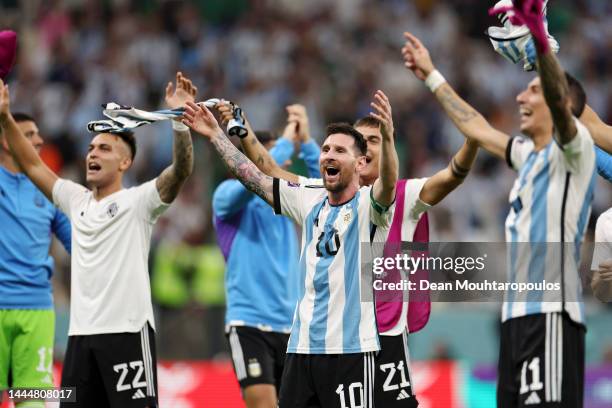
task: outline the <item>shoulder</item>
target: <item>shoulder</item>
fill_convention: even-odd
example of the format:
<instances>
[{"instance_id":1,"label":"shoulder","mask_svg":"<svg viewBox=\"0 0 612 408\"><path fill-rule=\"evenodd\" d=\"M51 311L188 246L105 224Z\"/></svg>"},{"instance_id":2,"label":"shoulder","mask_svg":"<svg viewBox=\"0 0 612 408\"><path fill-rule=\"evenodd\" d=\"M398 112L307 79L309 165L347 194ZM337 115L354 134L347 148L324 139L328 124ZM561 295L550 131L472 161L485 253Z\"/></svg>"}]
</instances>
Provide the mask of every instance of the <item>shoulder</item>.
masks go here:
<instances>
[{"instance_id":1,"label":"shoulder","mask_svg":"<svg viewBox=\"0 0 612 408\"><path fill-rule=\"evenodd\" d=\"M595 233L595 242L612 242L612 207L598 217L596 224Z\"/></svg>"},{"instance_id":2,"label":"shoulder","mask_svg":"<svg viewBox=\"0 0 612 408\"><path fill-rule=\"evenodd\" d=\"M608 209L608 210L601 214L597 220L596 227L597 230L610 229L612 229L612 208Z\"/></svg>"},{"instance_id":3,"label":"shoulder","mask_svg":"<svg viewBox=\"0 0 612 408\"><path fill-rule=\"evenodd\" d=\"M299 185L304 187L305 188L325 189L324 188L323 180L320 178L307 178L300 176L299 179ZM285 182L290 186L294 184L287 181Z\"/></svg>"}]
</instances>

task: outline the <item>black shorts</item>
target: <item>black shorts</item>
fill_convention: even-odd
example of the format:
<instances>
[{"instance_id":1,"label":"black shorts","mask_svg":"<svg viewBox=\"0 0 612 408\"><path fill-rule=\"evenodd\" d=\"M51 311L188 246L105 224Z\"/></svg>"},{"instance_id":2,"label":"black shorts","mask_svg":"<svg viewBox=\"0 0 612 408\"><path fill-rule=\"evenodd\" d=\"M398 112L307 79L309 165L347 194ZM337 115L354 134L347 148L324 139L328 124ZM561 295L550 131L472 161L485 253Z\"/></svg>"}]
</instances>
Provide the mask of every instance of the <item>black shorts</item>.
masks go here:
<instances>
[{"instance_id":1,"label":"black shorts","mask_svg":"<svg viewBox=\"0 0 612 408\"><path fill-rule=\"evenodd\" d=\"M498 371L497 404L499 408L529 407L546 408L581 408L583 404L585 345L585 327L572 321L566 313L548 313L531 315L510 319L502 324Z\"/></svg>"},{"instance_id":2,"label":"black shorts","mask_svg":"<svg viewBox=\"0 0 612 408\"><path fill-rule=\"evenodd\" d=\"M375 361L377 369L375 379L374 400L377 407L392 408L413 408L419 405L414 395L409 367L410 361L407 346L407 340L405 332L403 334L392 336L380 336L381 350L376 357Z\"/></svg>"},{"instance_id":3,"label":"black shorts","mask_svg":"<svg viewBox=\"0 0 612 408\"><path fill-rule=\"evenodd\" d=\"M231 351L233 364L236 376L242 389L252 385L265 384L274 385L279 391L284 366L289 334L262 331L256 328L244 326L231 326L226 335L228 339Z\"/></svg>"},{"instance_id":4,"label":"black shorts","mask_svg":"<svg viewBox=\"0 0 612 408\"><path fill-rule=\"evenodd\" d=\"M366 353L324 355L320 354L300 354L288 353L283 374L283 379L279 401L279 408L348 408L353 407L372 408L374 396L373 390L375 369L374 352Z\"/></svg>"},{"instance_id":5,"label":"black shorts","mask_svg":"<svg viewBox=\"0 0 612 408\"><path fill-rule=\"evenodd\" d=\"M62 375L61 387L76 387L76 403L61 403L60 407L82 407L86 408L109 407L157 407L157 384L156 355L153 329L147 323L140 332L74 336L69 337Z\"/></svg>"}]
</instances>

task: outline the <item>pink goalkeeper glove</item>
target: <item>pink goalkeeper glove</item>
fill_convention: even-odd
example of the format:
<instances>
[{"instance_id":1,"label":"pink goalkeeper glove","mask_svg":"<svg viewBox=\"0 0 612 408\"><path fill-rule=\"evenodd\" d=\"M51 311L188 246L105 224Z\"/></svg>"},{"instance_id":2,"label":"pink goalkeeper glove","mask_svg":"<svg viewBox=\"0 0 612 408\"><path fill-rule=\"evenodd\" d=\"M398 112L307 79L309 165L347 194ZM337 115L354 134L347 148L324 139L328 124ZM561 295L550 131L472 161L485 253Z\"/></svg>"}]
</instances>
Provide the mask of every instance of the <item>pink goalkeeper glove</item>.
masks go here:
<instances>
[{"instance_id":1,"label":"pink goalkeeper glove","mask_svg":"<svg viewBox=\"0 0 612 408\"><path fill-rule=\"evenodd\" d=\"M489 14L494 15L506 12L513 25L525 25L530 31L534 40L536 47L542 55L550 50L547 33L544 23L544 13L543 8L544 0L513 0L513 6L509 6L497 8L493 8L489 10Z\"/></svg>"}]
</instances>

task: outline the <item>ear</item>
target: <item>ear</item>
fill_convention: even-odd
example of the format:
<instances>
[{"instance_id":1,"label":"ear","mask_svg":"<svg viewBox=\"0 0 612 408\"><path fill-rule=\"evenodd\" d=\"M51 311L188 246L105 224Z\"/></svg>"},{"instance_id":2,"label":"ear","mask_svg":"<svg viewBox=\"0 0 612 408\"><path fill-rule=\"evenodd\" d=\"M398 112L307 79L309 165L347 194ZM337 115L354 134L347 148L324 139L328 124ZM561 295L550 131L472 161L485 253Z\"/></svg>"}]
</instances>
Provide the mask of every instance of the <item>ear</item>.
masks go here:
<instances>
[{"instance_id":1,"label":"ear","mask_svg":"<svg viewBox=\"0 0 612 408\"><path fill-rule=\"evenodd\" d=\"M119 169L123 172L127 171L131 166L132 164L132 159L129 157L124 157L121 161L119 167Z\"/></svg>"},{"instance_id":2,"label":"ear","mask_svg":"<svg viewBox=\"0 0 612 408\"><path fill-rule=\"evenodd\" d=\"M358 156L356 160L356 171L357 173L361 173L364 169L367 163L366 162L366 156Z\"/></svg>"}]
</instances>

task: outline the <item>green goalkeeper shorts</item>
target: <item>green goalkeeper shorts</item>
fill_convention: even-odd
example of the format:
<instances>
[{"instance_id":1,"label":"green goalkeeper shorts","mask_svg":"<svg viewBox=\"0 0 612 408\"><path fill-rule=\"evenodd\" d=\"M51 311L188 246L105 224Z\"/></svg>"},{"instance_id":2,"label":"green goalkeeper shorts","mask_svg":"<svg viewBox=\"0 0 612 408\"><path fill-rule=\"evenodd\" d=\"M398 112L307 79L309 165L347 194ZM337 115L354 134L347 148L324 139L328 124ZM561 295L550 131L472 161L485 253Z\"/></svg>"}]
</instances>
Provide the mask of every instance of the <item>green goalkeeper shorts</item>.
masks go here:
<instances>
[{"instance_id":1,"label":"green goalkeeper shorts","mask_svg":"<svg viewBox=\"0 0 612 408\"><path fill-rule=\"evenodd\" d=\"M49 388L53 386L52 375L55 320L55 314L53 310L0 309L0 390L9 388Z\"/></svg>"}]
</instances>

